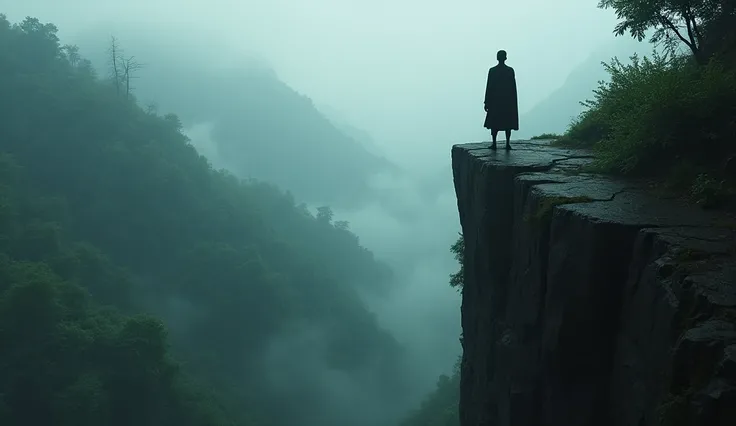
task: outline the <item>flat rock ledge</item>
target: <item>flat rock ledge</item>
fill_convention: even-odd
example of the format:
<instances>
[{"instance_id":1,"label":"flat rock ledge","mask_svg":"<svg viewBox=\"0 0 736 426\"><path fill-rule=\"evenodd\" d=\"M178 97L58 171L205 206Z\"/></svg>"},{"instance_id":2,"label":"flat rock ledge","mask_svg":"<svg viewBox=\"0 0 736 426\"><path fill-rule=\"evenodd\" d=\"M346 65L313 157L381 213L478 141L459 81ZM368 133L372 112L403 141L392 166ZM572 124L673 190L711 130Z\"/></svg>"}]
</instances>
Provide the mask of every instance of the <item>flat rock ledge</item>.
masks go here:
<instances>
[{"instance_id":1,"label":"flat rock ledge","mask_svg":"<svg viewBox=\"0 0 736 426\"><path fill-rule=\"evenodd\" d=\"M461 373L460 421L462 426L641 426L736 425L736 228L729 219L676 201L657 198L641 184L581 173L579 168L593 159L589 152L550 146L549 141L515 141L511 151L490 151L488 143L455 145L452 149L453 174L465 245L465 271L462 306L463 354Z\"/></svg>"}]
</instances>

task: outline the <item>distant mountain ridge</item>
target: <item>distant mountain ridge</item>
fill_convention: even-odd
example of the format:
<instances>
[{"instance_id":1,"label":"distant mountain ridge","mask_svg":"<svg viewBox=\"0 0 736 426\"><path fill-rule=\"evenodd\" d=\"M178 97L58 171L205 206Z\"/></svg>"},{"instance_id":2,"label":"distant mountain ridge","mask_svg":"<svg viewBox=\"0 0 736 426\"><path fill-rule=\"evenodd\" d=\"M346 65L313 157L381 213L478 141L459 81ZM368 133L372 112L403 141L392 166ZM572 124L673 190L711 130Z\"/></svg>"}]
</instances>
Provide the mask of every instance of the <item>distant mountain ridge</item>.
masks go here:
<instances>
[{"instance_id":1,"label":"distant mountain ridge","mask_svg":"<svg viewBox=\"0 0 736 426\"><path fill-rule=\"evenodd\" d=\"M350 207L370 197L369 177L391 167L389 162L357 140L366 138L353 129L337 125L316 108L311 99L285 84L272 69L260 62L246 58L234 58L227 67L211 61L194 62L188 59L198 55L196 51L185 55L171 47L173 35L154 41L144 39L145 30L133 34L122 34L120 41L127 54L134 55L146 64L135 81L135 95L143 105L154 99L161 112L176 111L185 128L207 124L222 164L242 177L268 181L294 193L300 201ZM106 51L109 35L93 31L78 38L83 51L103 73L107 64ZM214 56L211 51L204 58ZM202 142L194 140L195 146ZM178 44L187 44L181 39Z\"/></svg>"},{"instance_id":2,"label":"distant mountain ridge","mask_svg":"<svg viewBox=\"0 0 736 426\"><path fill-rule=\"evenodd\" d=\"M352 124L338 109L326 104L320 104L316 106L334 126L343 133L362 145L366 150L375 155L382 157L385 155L382 149L377 144L369 132Z\"/></svg>"},{"instance_id":3,"label":"distant mountain ridge","mask_svg":"<svg viewBox=\"0 0 736 426\"><path fill-rule=\"evenodd\" d=\"M628 62L630 56L635 53L642 55L651 53L652 45L645 42L639 42L628 37L620 37L611 42L606 44L592 54L572 71L562 85L528 111L521 115L519 137L526 138L545 133L564 133L570 122L582 112L583 108L580 102L592 98L594 89L598 86L599 80L608 80L608 75L601 63L616 57L624 63Z\"/></svg>"}]
</instances>

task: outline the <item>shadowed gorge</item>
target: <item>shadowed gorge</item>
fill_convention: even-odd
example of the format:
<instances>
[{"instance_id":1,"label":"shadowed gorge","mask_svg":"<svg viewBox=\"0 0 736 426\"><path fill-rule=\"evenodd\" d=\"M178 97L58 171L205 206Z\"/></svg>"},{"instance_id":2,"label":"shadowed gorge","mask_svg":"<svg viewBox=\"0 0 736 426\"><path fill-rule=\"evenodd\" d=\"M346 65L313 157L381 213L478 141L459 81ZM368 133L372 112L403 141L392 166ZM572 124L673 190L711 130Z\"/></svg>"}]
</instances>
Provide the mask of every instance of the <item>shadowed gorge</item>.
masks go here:
<instances>
[{"instance_id":1,"label":"shadowed gorge","mask_svg":"<svg viewBox=\"0 0 736 426\"><path fill-rule=\"evenodd\" d=\"M402 346L379 324L359 296L359 292L383 292L393 279L391 270L376 259L326 206L314 214L275 187L262 182L238 179L226 172L214 170L181 133L179 117L143 110L96 75L90 63L76 56L72 47L59 45L55 26L30 18L13 25L0 16L0 62L3 72L0 106L0 225L0 424L149 425L290 425L303 420L322 425L370 424L380 417L389 422L400 413L409 377ZM339 393L347 405L360 401L367 413L382 408L363 424L354 414L322 407L329 393ZM313 377L293 365L310 366L325 376Z\"/></svg>"},{"instance_id":2,"label":"shadowed gorge","mask_svg":"<svg viewBox=\"0 0 736 426\"><path fill-rule=\"evenodd\" d=\"M647 185L581 173L580 166L592 161L589 152L551 146L545 141L516 143L512 152L492 152L486 144L455 145L452 151L454 178L465 245L462 314L463 336L459 413L461 425L631 425L730 424L736 413L736 376L734 354L736 347L736 264L731 256L736 248L733 219L723 214L706 212L675 199L656 198Z\"/></svg>"}]
</instances>

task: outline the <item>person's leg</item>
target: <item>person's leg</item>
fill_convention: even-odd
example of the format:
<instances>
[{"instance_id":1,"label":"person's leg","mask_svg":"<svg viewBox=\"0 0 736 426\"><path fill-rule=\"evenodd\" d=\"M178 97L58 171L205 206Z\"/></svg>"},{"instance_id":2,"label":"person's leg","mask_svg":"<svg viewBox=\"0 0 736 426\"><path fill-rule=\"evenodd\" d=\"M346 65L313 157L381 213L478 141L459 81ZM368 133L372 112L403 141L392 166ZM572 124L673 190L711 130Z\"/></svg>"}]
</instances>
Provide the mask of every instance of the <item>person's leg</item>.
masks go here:
<instances>
[{"instance_id":1,"label":"person's leg","mask_svg":"<svg viewBox=\"0 0 736 426\"><path fill-rule=\"evenodd\" d=\"M497 139L498 131L497 129L491 129L492 142L491 149L496 149L496 143Z\"/></svg>"},{"instance_id":2,"label":"person's leg","mask_svg":"<svg viewBox=\"0 0 736 426\"><path fill-rule=\"evenodd\" d=\"M511 130L505 130L506 145L506 149L510 149L510 144Z\"/></svg>"}]
</instances>

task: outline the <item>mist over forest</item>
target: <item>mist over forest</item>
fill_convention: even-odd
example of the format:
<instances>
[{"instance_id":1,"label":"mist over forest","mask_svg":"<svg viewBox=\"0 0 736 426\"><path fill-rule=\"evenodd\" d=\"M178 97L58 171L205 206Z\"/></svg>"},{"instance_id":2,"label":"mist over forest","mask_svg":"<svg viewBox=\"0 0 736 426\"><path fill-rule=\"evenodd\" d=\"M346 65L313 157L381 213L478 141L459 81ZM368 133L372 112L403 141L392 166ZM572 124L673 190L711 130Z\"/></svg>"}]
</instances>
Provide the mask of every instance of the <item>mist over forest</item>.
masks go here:
<instances>
[{"instance_id":1,"label":"mist over forest","mask_svg":"<svg viewBox=\"0 0 736 426\"><path fill-rule=\"evenodd\" d=\"M0 259L0 425L10 425L456 426L457 422L460 292L449 281L461 266L453 249L460 231L449 157L451 144L489 139L481 120L485 75L498 49L506 48L519 77L521 129L514 137L527 138L544 132L563 133L605 73L599 62L651 50L651 45L610 35L616 17L583 0L565 0L553 8L541 0L519 6L493 1L427 6L420 3L307 1L194 2L185 9L173 0L124 2L0 0ZM544 22L573 18L580 24L576 31Z\"/></svg>"}]
</instances>

